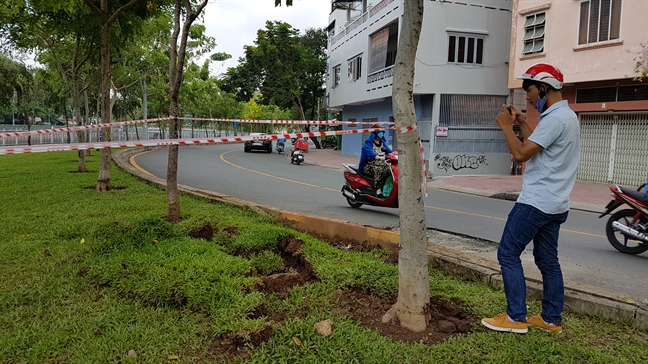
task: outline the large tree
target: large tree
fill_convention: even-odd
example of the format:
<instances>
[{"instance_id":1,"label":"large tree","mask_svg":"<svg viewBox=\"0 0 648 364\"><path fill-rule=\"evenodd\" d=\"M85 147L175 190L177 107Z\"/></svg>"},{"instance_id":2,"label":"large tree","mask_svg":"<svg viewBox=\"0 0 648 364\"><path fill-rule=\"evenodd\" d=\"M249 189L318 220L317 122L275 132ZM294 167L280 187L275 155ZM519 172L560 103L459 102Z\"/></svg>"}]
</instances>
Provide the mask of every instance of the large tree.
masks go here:
<instances>
[{"instance_id":1,"label":"large tree","mask_svg":"<svg viewBox=\"0 0 648 364\"><path fill-rule=\"evenodd\" d=\"M111 101L112 79L111 54L113 43L113 28L120 19L119 25L120 35L123 40L138 30L141 25L141 20L145 19L159 8L165 5L167 1L152 2L145 0L83 0L99 21L101 28L101 44L100 49L101 59L100 63L101 85L101 117L102 123L110 123L112 119L112 105ZM111 151L108 147L101 150L100 171L96 190L103 191L111 190ZM111 141L111 128L103 128L102 133L104 141Z\"/></svg>"},{"instance_id":2,"label":"large tree","mask_svg":"<svg viewBox=\"0 0 648 364\"><path fill-rule=\"evenodd\" d=\"M418 332L425 330L429 316L430 295L427 247L426 224L421 182L421 165L420 145L418 128L412 132L398 133L397 138L399 149L399 192L400 210L399 277L398 300L383 317L383 322L398 321L402 327ZM400 35L397 56L395 62L394 80L392 92L393 113L396 128L404 128L418 125L415 113L413 92L415 59L422 26L423 12L423 0L409 0L404 2L403 24Z\"/></svg>"},{"instance_id":3,"label":"large tree","mask_svg":"<svg viewBox=\"0 0 648 364\"><path fill-rule=\"evenodd\" d=\"M11 110L11 107L27 93L32 80L31 74L26 66L20 62L16 62L0 54L0 109Z\"/></svg>"},{"instance_id":4,"label":"large tree","mask_svg":"<svg viewBox=\"0 0 648 364\"><path fill-rule=\"evenodd\" d=\"M171 38L170 49L169 78L170 96L169 115L171 119L170 126L170 133L172 138L179 138L180 122L178 119L179 113L179 94L183 79L183 74L188 42L192 25L201 13L209 0L203 0L196 5L192 4L190 0L175 0L174 23L174 30ZM167 220L170 222L179 222L181 219L177 180L178 158L178 145L169 145L166 188L167 188L168 210ZM184 15L184 21L181 20Z\"/></svg>"},{"instance_id":5,"label":"large tree","mask_svg":"<svg viewBox=\"0 0 648 364\"><path fill-rule=\"evenodd\" d=\"M69 94L72 101L73 118L77 124L82 124L81 109L81 95L85 86L83 82L82 69L90 58L96 54L96 36L98 29L92 15L85 6L78 4L76 0L65 0L56 2L40 1L31 1L23 3L12 1L8 2L9 6L4 14L5 21L3 26L10 42L20 50L36 52L38 62L47 68L55 70L60 74L64 87ZM79 151L78 172L86 172L84 151ZM83 142L84 132L79 131L78 136L79 140Z\"/></svg>"},{"instance_id":6,"label":"large tree","mask_svg":"<svg viewBox=\"0 0 648 364\"><path fill-rule=\"evenodd\" d=\"M239 59L239 66L228 69L224 79L225 91L236 92L239 101L248 101L258 93L262 94L260 102L266 105L273 104L283 108L293 108L297 110L301 119L314 119L318 104L325 95L324 80L326 69L326 49L327 39L323 29L310 29L302 35L288 23L277 21L267 21L266 28L258 31L254 45L245 46L245 55Z\"/></svg>"}]
</instances>

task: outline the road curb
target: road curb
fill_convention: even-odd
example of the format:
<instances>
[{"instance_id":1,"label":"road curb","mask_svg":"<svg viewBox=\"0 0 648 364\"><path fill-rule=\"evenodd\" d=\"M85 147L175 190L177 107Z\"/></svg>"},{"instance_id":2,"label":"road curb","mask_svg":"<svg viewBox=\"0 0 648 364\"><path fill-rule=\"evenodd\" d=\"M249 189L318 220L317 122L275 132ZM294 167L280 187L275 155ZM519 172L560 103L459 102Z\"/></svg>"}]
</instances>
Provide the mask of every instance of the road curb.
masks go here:
<instances>
[{"instance_id":1,"label":"road curb","mask_svg":"<svg viewBox=\"0 0 648 364\"><path fill-rule=\"evenodd\" d=\"M182 185L177 185L180 191L200 198L237 205L276 217L296 230L330 241L342 240L365 246L379 246L393 252L397 252L400 239L399 231L380 229L339 220L293 213L266 206L256 204L226 195ZM565 302L566 310L577 313L597 315L617 321L630 321L632 325L641 329L648 330L648 309L635 304L626 302L609 294L565 286ZM503 288L499 265L495 262L438 245L428 245L428 261L433 267L450 273L479 279L497 289ZM166 189L166 181L152 175L144 173L130 164L130 157L143 151L157 148L123 149L113 153L113 159L117 165L137 177L162 189ZM527 277L527 296L532 297L542 297L542 283L537 279Z\"/></svg>"}]
</instances>

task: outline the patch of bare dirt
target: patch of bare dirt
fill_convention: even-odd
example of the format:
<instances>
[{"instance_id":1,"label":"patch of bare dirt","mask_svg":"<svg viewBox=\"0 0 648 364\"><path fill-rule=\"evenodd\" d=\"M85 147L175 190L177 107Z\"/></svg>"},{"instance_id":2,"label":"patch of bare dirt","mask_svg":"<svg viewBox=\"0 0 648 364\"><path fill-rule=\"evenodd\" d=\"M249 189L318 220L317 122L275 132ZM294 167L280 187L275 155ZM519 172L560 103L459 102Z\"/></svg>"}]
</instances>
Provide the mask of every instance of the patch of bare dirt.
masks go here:
<instances>
[{"instance_id":1,"label":"patch of bare dirt","mask_svg":"<svg viewBox=\"0 0 648 364\"><path fill-rule=\"evenodd\" d=\"M223 231L230 237L234 236L234 235L238 234L238 227L234 226L229 226L223 229Z\"/></svg>"},{"instance_id":2,"label":"patch of bare dirt","mask_svg":"<svg viewBox=\"0 0 648 364\"><path fill-rule=\"evenodd\" d=\"M271 326L267 326L257 332L248 333L245 335L237 335L230 337L225 336L215 339L209 347L208 352L215 357L225 357L230 359L237 358L246 359L250 357L249 349L269 340L274 334L274 330Z\"/></svg>"},{"instance_id":3,"label":"patch of bare dirt","mask_svg":"<svg viewBox=\"0 0 648 364\"><path fill-rule=\"evenodd\" d=\"M283 272L264 277L257 285L255 289L268 293L273 293L279 297L284 298L288 296L293 286L300 286L312 282L317 281L312 265L301 251L305 243L291 235L280 240L277 245L278 251L283 260Z\"/></svg>"},{"instance_id":4,"label":"patch of bare dirt","mask_svg":"<svg viewBox=\"0 0 648 364\"><path fill-rule=\"evenodd\" d=\"M211 223L207 221L208 222L204 222L202 227L194 230L189 233L189 236L198 239L203 239L207 241L211 241L213 238L215 233L217 232L211 224Z\"/></svg>"},{"instance_id":5,"label":"patch of bare dirt","mask_svg":"<svg viewBox=\"0 0 648 364\"><path fill-rule=\"evenodd\" d=\"M382 299L363 292L362 287L355 289L338 291L331 315L339 316L344 315L357 321L364 327L374 330L396 342L421 343L432 345L439 343L453 336L470 333L474 322L478 319L464 310L462 301L458 299L450 299L440 296L430 297L430 315L425 332L415 333L401 327L397 324L385 324L381 321L383 316L395 302L395 299ZM282 299L289 295L292 287L318 281L313 268L302 252L304 242L291 235L278 241L276 251L284 260L284 272L261 277L255 289ZM267 326L258 332L224 335L213 340L209 350L212 358L205 358L206 362L211 362L215 359L223 359L225 363L234 358L249 358L251 349L272 338L274 331L273 327L284 325L287 320L305 316L308 312L299 312L288 315L284 312L270 309L263 304L249 314L250 318L266 317L273 326ZM363 244L340 240L329 244L348 251L368 251L376 248L367 243ZM247 248L237 250L234 254L248 258L260 253L264 250ZM392 254L387 258L388 262L398 263L398 254Z\"/></svg>"},{"instance_id":6,"label":"patch of bare dirt","mask_svg":"<svg viewBox=\"0 0 648 364\"><path fill-rule=\"evenodd\" d=\"M219 243L227 243L234 235L238 234L238 228L235 226L230 226L226 227L219 231L218 227L212 225L209 221L205 221L202 226L193 230L188 233L188 236L198 239L202 239L207 241L211 241L215 239L219 240L226 240Z\"/></svg>"},{"instance_id":7,"label":"patch of bare dirt","mask_svg":"<svg viewBox=\"0 0 648 364\"><path fill-rule=\"evenodd\" d=\"M340 250L351 252L368 252L379 247L367 241L360 242L353 240L337 238L333 240L325 240L328 244ZM398 264L398 251L395 252L389 252L389 255L385 258L384 262L388 264Z\"/></svg>"},{"instance_id":8,"label":"patch of bare dirt","mask_svg":"<svg viewBox=\"0 0 648 364\"><path fill-rule=\"evenodd\" d=\"M361 322L362 326L378 331L381 335L389 338L394 341L401 341L411 343L437 344L454 335L471 333L472 324L477 318L464 310L460 299L450 299L440 296L430 297L430 318L427 323L427 330L417 333L407 330L396 324L385 324L381 321L383 316L395 302L382 300L367 294L351 291L338 291L338 304L333 313L349 316Z\"/></svg>"},{"instance_id":9,"label":"patch of bare dirt","mask_svg":"<svg viewBox=\"0 0 648 364\"><path fill-rule=\"evenodd\" d=\"M420 343L431 345L438 344L454 336L471 333L472 325L478 318L468 313L463 309L463 303L458 299L450 299L440 296L430 297L430 317L425 331L416 333L403 328L396 324L385 324L380 320L393 304L393 301L382 300L370 295L350 290L339 290L337 295L335 304L331 311L331 315L342 316L348 316L359 322L361 326L374 330L395 342ZM215 356L221 356L229 359L250 357L249 350L272 338L274 331L270 326L260 332L251 334L247 337L237 335L233 337L222 336L216 339L211 344L209 352ZM251 318L266 317L276 326L285 324L288 319L297 318L304 314L296 313L290 316L283 312L272 311L261 305L251 314Z\"/></svg>"}]
</instances>

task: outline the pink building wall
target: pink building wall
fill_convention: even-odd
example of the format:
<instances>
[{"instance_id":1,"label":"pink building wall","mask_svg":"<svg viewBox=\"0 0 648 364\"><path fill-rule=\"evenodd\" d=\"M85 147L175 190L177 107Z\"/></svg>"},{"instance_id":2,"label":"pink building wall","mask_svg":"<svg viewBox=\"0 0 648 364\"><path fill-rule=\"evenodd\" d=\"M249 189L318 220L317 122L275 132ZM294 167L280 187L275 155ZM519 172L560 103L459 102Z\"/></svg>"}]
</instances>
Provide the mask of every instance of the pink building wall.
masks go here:
<instances>
[{"instance_id":1,"label":"pink building wall","mask_svg":"<svg viewBox=\"0 0 648 364\"><path fill-rule=\"evenodd\" d=\"M578 46L580 0L514 0L513 11L509 76L509 88L520 88L522 82L513 78L521 74L534 63L543 62L553 64L560 68L565 76L566 86L575 83L604 80L613 80L631 77L635 62L633 59L641 48L640 44L648 44L648 0L622 0L620 39L597 43L594 45ZM546 13L544 53L522 56L524 29L524 24L527 15L542 11Z\"/></svg>"},{"instance_id":2,"label":"pink building wall","mask_svg":"<svg viewBox=\"0 0 648 364\"><path fill-rule=\"evenodd\" d=\"M532 65L539 62L550 63L561 69L565 78L563 96L577 113L584 112L619 111L648 111L648 101L635 101L596 103L575 103L577 88L589 88L633 84L632 78L636 55L642 48L641 44L648 44L648 0L622 0L621 9L620 35L619 39L585 45L578 45L579 24L581 0L514 0L512 15L512 25L510 51L510 62L508 84L510 89L521 88L522 81L514 79ZM544 51L538 54L522 55L525 17L540 12L546 13L544 44ZM533 125L537 124L539 113L532 107L527 105L527 120Z\"/></svg>"}]
</instances>

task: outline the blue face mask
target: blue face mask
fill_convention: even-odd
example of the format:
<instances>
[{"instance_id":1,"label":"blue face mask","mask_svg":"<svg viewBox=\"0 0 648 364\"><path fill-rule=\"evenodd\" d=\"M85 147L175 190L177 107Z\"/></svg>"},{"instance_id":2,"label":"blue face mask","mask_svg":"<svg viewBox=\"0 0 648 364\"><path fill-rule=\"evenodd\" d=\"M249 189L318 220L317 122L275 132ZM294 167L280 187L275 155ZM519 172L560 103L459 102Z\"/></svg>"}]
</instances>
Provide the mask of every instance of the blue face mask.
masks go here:
<instances>
[{"instance_id":1,"label":"blue face mask","mask_svg":"<svg viewBox=\"0 0 648 364\"><path fill-rule=\"evenodd\" d=\"M539 96L536 102L536 109L541 113L545 111L545 108L547 100L546 97L542 97L541 99Z\"/></svg>"},{"instance_id":2,"label":"blue face mask","mask_svg":"<svg viewBox=\"0 0 648 364\"><path fill-rule=\"evenodd\" d=\"M382 139L384 136L384 132L381 132L377 133L377 136Z\"/></svg>"},{"instance_id":3,"label":"blue face mask","mask_svg":"<svg viewBox=\"0 0 648 364\"><path fill-rule=\"evenodd\" d=\"M545 108L547 101L546 96L546 92L541 88L539 92L538 98L536 102L536 109L541 113L545 112Z\"/></svg>"}]
</instances>

